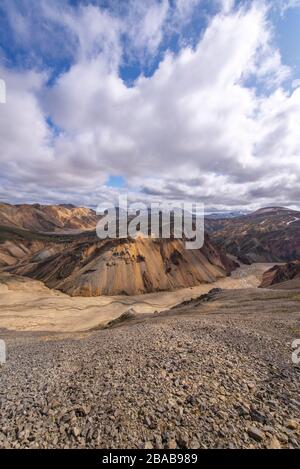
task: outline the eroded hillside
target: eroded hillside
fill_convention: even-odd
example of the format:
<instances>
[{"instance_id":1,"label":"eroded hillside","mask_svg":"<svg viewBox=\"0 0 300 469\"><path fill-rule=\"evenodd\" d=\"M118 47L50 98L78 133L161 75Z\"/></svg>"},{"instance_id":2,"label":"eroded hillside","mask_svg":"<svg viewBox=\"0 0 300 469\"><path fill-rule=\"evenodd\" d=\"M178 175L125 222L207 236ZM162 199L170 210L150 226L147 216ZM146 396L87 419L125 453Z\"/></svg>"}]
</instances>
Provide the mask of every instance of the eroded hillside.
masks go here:
<instances>
[{"instance_id":1,"label":"eroded hillside","mask_svg":"<svg viewBox=\"0 0 300 469\"><path fill-rule=\"evenodd\" d=\"M212 239L216 244L221 246L229 253L235 256L243 263L264 262L288 262L300 259L300 212L288 209L275 207L269 208L261 209L251 214L231 219L215 220L206 220L206 230L209 232Z\"/></svg>"},{"instance_id":2,"label":"eroded hillside","mask_svg":"<svg viewBox=\"0 0 300 469\"><path fill-rule=\"evenodd\" d=\"M127 295L133 295L195 286L202 283L210 283L229 274L238 266L221 251L215 247L207 236L203 248L199 250L186 250L184 240L156 240L143 238L123 240L100 240L93 234L77 236L65 243L52 245L53 254L47 246L30 257L26 257L13 266L6 268L9 272L19 275L27 276L45 283L48 287L60 290L72 296Z\"/></svg>"}]
</instances>

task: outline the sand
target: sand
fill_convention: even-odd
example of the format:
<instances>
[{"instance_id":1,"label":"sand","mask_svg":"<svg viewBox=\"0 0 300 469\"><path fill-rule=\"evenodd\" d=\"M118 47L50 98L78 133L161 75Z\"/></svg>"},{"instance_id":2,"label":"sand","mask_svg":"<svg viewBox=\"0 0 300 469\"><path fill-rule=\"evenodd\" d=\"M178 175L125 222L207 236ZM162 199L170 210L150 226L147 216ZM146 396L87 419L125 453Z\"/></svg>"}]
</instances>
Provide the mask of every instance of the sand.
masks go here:
<instances>
[{"instance_id":1,"label":"sand","mask_svg":"<svg viewBox=\"0 0 300 469\"><path fill-rule=\"evenodd\" d=\"M86 331L105 324L111 320L116 318L132 307L138 313L147 313L160 312L170 308L182 302L206 293L213 288L231 289L252 288L258 287L261 281L263 273L275 264L264 264L243 265L233 273L231 277L224 278L212 283L200 285L196 287L177 290L170 292L163 292L132 296L107 296L83 298L79 297L71 297L60 292L48 289L40 282L4 274L0 275L0 329L23 331L76 332Z\"/></svg>"}]
</instances>

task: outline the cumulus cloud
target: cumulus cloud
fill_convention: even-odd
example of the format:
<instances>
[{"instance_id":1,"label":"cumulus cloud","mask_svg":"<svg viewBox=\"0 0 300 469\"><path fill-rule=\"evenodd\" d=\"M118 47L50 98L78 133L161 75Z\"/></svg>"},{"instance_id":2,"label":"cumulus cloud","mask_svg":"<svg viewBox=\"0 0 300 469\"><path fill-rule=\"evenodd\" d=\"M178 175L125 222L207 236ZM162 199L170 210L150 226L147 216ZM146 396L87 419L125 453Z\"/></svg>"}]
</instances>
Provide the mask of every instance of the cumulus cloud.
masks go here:
<instances>
[{"instance_id":1,"label":"cumulus cloud","mask_svg":"<svg viewBox=\"0 0 300 469\"><path fill-rule=\"evenodd\" d=\"M7 200L48 201L62 201L93 205L105 198L115 198L118 192L106 183L111 174L125 177L131 199L187 198L200 200L208 206L223 207L257 206L276 203L296 205L299 198L300 160L300 145L297 126L300 118L300 88L290 69L283 64L279 51L275 46L266 4L257 1L237 8L232 0L215 1L219 11L212 16L195 47L182 47L178 54L167 50L153 75L147 77L142 74L130 88L119 73L124 59L124 48L142 59L154 56L170 30L186 22L196 8L201 8L201 1L175 2L171 8L170 2L149 0L147 9L132 0L131 9L120 15L99 7L96 3L75 9L42 0L41 11L51 24L60 25L62 33L70 38L72 45L72 60L68 69L49 84L50 71L46 68L29 71L9 70L2 65L0 76L6 80L8 89L8 103L0 108L1 168L1 183L0 198ZM18 23L15 33L30 44L33 39L28 33L24 16ZM294 90L284 86L287 79L294 80ZM257 92L262 85L265 92Z\"/></svg>"}]
</instances>

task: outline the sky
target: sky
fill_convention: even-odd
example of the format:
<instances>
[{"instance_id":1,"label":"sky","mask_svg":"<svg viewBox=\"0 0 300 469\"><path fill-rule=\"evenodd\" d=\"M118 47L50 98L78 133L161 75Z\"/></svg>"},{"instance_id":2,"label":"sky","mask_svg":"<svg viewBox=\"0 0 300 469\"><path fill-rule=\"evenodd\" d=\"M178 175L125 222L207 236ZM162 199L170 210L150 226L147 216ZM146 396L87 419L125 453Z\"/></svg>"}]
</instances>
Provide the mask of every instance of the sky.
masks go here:
<instances>
[{"instance_id":1,"label":"sky","mask_svg":"<svg viewBox=\"0 0 300 469\"><path fill-rule=\"evenodd\" d=\"M300 0L127 0L0 0L0 78L6 82L6 104L0 104L0 201L12 203L72 203L76 205L94 207L105 201L115 201L119 193L128 195L130 201L186 200L204 203L207 210L250 210L265 206L279 205L300 208Z\"/></svg>"}]
</instances>

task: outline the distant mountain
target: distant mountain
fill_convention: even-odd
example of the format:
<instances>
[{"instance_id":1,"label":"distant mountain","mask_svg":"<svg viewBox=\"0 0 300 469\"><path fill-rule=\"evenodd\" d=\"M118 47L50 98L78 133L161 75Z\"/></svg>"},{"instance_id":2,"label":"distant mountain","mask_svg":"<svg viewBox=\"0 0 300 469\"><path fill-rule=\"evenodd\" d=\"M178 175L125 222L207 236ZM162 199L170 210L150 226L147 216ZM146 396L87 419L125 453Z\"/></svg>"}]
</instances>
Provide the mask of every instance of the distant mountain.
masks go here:
<instances>
[{"instance_id":1,"label":"distant mountain","mask_svg":"<svg viewBox=\"0 0 300 469\"><path fill-rule=\"evenodd\" d=\"M205 218L210 219L223 219L234 218L238 217L243 216L249 213L250 212L244 211L217 211L213 212L208 212L205 214Z\"/></svg>"},{"instance_id":2,"label":"distant mountain","mask_svg":"<svg viewBox=\"0 0 300 469\"><path fill-rule=\"evenodd\" d=\"M94 210L86 208L78 208L71 205L42 205L38 204L30 205L26 204L20 205L13 205L0 203L0 225L7 226L40 232L56 232L64 230L78 230L95 229L98 218Z\"/></svg>"},{"instance_id":3,"label":"distant mountain","mask_svg":"<svg viewBox=\"0 0 300 469\"><path fill-rule=\"evenodd\" d=\"M286 208L280 207L268 207L256 211L247 215L231 219L222 219L218 220L206 219L205 224L205 228L209 232L212 239L229 253L237 257L240 261L245 263L262 262L286 262L296 260L300 260L300 212Z\"/></svg>"}]
</instances>

